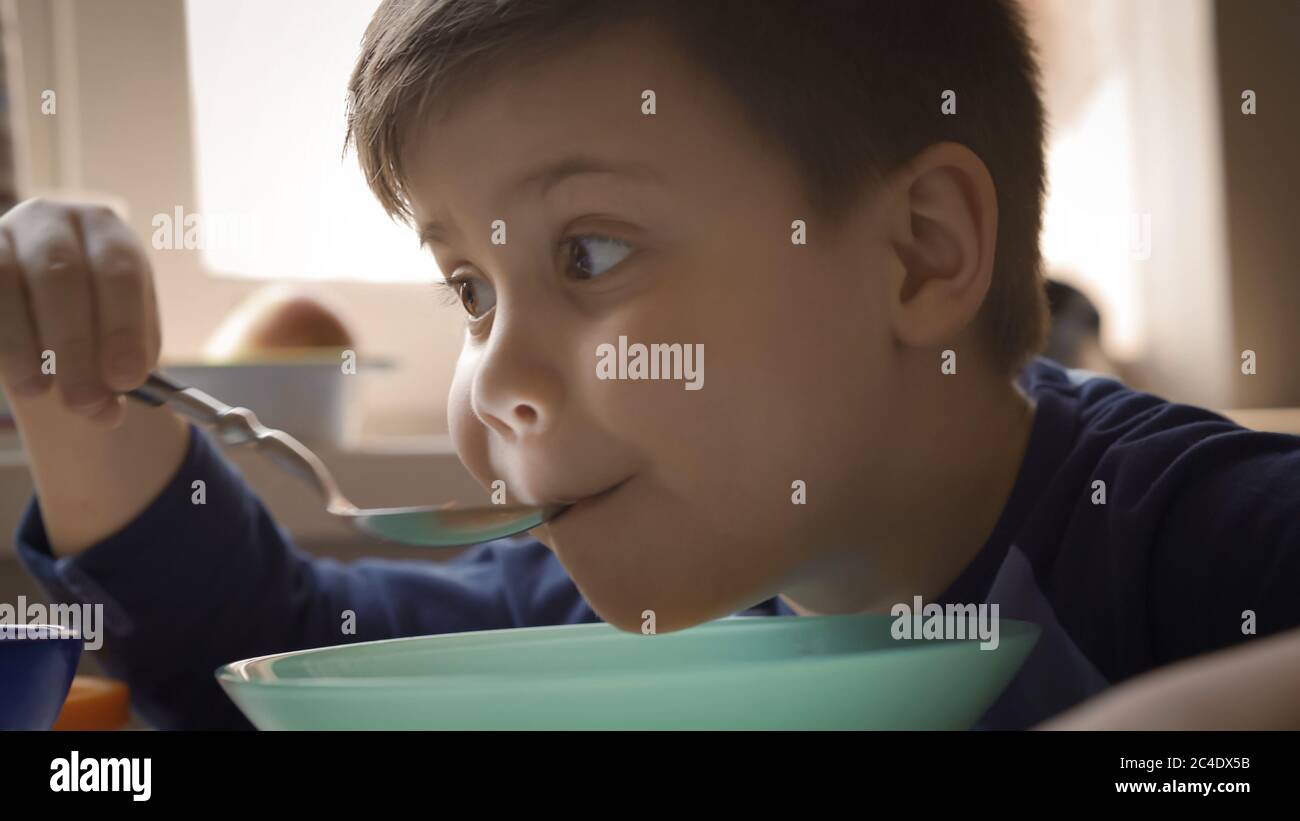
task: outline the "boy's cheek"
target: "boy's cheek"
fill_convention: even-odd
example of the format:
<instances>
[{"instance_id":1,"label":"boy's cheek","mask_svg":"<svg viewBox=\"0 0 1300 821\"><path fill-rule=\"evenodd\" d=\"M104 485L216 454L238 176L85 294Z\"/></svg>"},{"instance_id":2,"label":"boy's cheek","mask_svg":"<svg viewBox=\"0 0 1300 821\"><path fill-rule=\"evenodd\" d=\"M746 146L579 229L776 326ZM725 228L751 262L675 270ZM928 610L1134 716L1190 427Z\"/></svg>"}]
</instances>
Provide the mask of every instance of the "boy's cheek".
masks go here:
<instances>
[{"instance_id":1,"label":"boy's cheek","mask_svg":"<svg viewBox=\"0 0 1300 821\"><path fill-rule=\"evenodd\" d=\"M462 381L463 373L458 370L448 397L447 417L450 437L459 459L476 481L486 489L491 489L491 467L488 459L487 430L473 412L469 397L468 380Z\"/></svg>"}]
</instances>

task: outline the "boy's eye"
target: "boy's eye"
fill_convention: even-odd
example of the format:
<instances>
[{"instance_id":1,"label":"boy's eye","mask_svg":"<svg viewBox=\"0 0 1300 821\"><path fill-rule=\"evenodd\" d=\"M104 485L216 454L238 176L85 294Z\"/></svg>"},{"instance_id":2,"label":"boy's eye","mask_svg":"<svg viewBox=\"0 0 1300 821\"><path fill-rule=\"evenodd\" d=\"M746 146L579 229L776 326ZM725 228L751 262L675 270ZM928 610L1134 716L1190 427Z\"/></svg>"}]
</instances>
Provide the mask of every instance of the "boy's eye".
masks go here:
<instances>
[{"instance_id":1,"label":"boy's eye","mask_svg":"<svg viewBox=\"0 0 1300 821\"><path fill-rule=\"evenodd\" d=\"M495 292L491 285L476 277L463 277L459 276L448 279L445 284L453 291L470 317L477 319L489 312L495 305Z\"/></svg>"},{"instance_id":2,"label":"boy's eye","mask_svg":"<svg viewBox=\"0 0 1300 821\"><path fill-rule=\"evenodd\" d=\"M565 251L565 270L576 279L590 279L599 277L618 264L632 252L632 246L624 241L601 235L584 235L565 238L562 244Z\"/></svg>"},{"instance_id":3,"label":"boy's eye","mask_svg":"<svg viewBox=\"0 0 1300 821\"><path fill-rule=\"evenodd\" d=\"M565 272L575 279L588 280L601 276L620 263L635 250L631 244L625 241L601 235L580 235L566 238L561 242ZM481 277L472 275L454 275L434 282L440 290L445 289L459 302L471 318L478 319L490 312L495 306L496 298L495 291L491 284Z\"/></svg>"}]
</instances>

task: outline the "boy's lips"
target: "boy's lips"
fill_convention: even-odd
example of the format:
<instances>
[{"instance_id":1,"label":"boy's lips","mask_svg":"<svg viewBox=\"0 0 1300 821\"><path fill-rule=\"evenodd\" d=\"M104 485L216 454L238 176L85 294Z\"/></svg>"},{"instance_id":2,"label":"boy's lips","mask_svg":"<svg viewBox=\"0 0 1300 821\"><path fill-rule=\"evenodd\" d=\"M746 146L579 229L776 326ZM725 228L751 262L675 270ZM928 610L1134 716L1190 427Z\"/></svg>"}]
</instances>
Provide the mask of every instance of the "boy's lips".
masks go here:
<instances>
[{"instance_id":1,"label":"boy's lips","mask_svg":"<svg viewBox=\"0 0 1300 821\"><path fill-rule=\"evenodd\" d=\"M574 509L586 508L611 495L617 490L630 481L632 477L628 477L602 491L580 498L575 501L555 500L547 504L564 508L561 512L552 517L549 521L554 522L567 515Z\"/></svg>"}]
</instances>

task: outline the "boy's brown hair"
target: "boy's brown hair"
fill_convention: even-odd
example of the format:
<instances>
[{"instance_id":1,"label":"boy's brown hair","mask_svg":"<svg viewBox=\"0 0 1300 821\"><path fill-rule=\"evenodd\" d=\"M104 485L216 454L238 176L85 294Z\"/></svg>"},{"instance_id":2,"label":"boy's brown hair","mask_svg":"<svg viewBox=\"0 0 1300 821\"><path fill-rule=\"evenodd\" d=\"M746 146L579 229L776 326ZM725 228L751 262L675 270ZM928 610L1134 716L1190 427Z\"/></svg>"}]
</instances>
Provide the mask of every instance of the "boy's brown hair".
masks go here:
<instances>
[{"instance_id":1,"label":"boy's brown hair","mask_svg":"<svg viewBox=\"0 0 1300 821\"><path fill-rule=\"evenodd\" d=\"M436 105L443 106L487 78L612 22L657 24L684 53L733 95L758 137L780 148L799 173L817 216L835 224L871 186L931 144L948 140L967 145L985 161L996 184L999 218L994 278L981 314L991 352L1000 367L1011 374L1042 347L1048 320L1040 269L1039 238L1044 181L1043 120L1036 65L1021 15L1010 0L513 0L386 0L368 26L348 89L347 146L355 144L368 183L390 216L410 221L400 158L405 141ZM955 91L956 114L941 112L944 91Z\"/></svg>"}]
</instances>

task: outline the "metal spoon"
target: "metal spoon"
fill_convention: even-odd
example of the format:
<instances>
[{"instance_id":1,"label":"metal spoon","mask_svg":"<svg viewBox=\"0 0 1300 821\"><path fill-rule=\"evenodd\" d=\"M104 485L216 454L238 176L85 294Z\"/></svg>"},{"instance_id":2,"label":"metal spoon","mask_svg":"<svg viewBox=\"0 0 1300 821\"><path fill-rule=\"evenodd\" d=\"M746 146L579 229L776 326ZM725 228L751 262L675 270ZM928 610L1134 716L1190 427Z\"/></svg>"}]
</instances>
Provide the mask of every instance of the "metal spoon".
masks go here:
<instances>
[{"instance_id":1,"label":"metal spoon","mask_svg":"<svg viewBox=\"0 0 1300 821\"><path fill-rule=\"evenodd\" d=\"M151 406L167 405L200 424L212 427L220 440L229 445L252 444L284 468L313 484L325 499L327 512L348 519L361 530L389 541L415 546L437 548L464 546L516 534L537 526L559 514L566 506L495 506L472 508L435 507L430 506L370 509L359 509L345 498L324 464L312 451L288 434L262 425L252 411L242 407L232 407L195 388L180 384L156 372L150 373L145 383L126 395Z\"/></svg>"}]
</instances>

